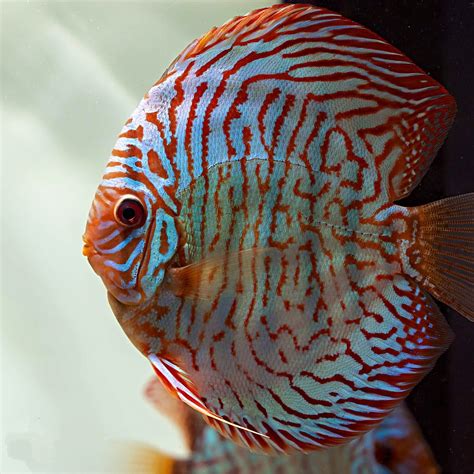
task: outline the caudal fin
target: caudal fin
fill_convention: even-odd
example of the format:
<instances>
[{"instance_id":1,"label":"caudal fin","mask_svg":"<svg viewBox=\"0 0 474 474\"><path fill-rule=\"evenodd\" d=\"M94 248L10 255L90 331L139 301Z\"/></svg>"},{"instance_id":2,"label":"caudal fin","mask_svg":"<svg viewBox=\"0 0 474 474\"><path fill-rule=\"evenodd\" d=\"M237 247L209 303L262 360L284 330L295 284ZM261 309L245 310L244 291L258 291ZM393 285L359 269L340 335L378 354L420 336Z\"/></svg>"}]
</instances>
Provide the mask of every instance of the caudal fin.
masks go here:
<instances>
[{"instance_id":1,"label":"caudal fin","mask_svg":"<svg viewBox=\"0 0 474 474\"><path fill-rule=\"evenodd\" d=\"M474 192L463 195L449 198L411 209L418 225L416 252L411 256L415 267L421 274L421 284L434 296L457 311L470 320L474 320Z\"/></svg>"},{"instance_id":2,"label":"caudal fin","mask_svg":"<svg viewBox=\"0 0 474 474\"><path fill-rule=\"evenodd\" d=\"M141 443L129 442L116 442L111 445L110 460L107 464L107 472L121 473L126 474L172 474L178 472L184 474L186 473L186 460L174 458L171 456L160 451L155 448Z\"/></svg>"}]
</instances>

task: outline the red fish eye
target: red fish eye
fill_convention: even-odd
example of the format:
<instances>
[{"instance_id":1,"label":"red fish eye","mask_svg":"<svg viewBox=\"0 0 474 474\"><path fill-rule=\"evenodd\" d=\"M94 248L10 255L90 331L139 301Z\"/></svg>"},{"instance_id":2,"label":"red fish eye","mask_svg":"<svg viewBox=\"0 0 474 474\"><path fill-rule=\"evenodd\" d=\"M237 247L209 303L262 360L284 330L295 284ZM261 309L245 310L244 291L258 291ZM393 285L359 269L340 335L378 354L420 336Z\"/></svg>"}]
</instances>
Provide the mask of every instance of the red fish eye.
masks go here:
<instances>
[{"instance_id":1,"label":"red fish eye","mask_svg":"<svg viewBox=\"0 0 474 474\"><path fill-rule=\"evenodd\" d=\"M132 196L125 196L116 204L115 209L115 218L117 222L121 225L128 227L138 227L144 224L146 218L146 214L144 206L141 201L137 198Z\"/></svg>"}]
</instances>

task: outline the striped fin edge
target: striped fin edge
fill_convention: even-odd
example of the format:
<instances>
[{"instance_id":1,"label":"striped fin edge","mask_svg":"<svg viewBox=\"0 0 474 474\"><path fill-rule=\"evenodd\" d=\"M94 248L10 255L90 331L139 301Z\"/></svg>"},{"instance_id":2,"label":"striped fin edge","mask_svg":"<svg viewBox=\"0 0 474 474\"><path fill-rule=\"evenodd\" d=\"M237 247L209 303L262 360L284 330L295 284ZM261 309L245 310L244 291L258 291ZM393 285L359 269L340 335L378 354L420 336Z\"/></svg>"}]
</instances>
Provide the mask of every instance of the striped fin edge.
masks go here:
<instances>
[{"instance_id":1,"label":"striped fin edge","mask_svg":"<svg viewBox=\"0 0 474 474\"><path fill-rule=\"evenodd\" d=\"M262 437L267 438L268 436L243 426L237 424L223 418L212 411L203 403L193 383L185 372L178 366L165 358L161 358L153 354L149 354L148 358L151 363L154 370L160 380L171 394L175 395L186 404L206 417L217 420L219 422L233 427L239 430L245 431Z\"/></svg>"}]
</instances>

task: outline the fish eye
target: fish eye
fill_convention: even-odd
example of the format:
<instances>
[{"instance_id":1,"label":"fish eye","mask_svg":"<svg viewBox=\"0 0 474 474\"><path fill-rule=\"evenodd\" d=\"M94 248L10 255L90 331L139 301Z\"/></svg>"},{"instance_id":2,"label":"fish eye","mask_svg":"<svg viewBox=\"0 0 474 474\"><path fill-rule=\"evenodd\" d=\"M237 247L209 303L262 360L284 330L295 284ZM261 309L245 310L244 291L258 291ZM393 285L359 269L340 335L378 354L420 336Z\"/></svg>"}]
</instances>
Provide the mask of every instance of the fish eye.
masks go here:
<instances>
[{"instance_id":1,"label":"fish eye","mask_svg":"<svg viewBox=\"0 0 474 474\"><path fill-rule=\"evenodd\" d=\"M131 195L126 195L119 200L115 206L114 213L115 218L118 223L123 226L132 228L142 226L146 219L146 213L145 208L140 199Z\"/></svg>"}]
</instances>

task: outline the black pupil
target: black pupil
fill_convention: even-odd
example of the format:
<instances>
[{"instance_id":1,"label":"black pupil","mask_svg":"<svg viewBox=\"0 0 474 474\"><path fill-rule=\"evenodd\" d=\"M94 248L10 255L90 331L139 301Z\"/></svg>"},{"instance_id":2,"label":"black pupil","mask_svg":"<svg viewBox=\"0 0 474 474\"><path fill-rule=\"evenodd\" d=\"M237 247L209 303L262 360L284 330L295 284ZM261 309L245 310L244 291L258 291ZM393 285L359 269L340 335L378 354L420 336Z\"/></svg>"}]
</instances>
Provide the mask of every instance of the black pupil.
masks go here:
<instances>
[{"instance_id":1,"label":"black pupil","mask_svg":"<svg viewBox=\"0 0 474 474\"><path fill-rule=\"evenodd\" d=\"M136 210L131 207L125 207L123 210L122 214L124 219L127 221L133 221L136 216Z\"/></svg>"},{"instance_id":2,"label":"black pupil","mask_svg":"<svg viewBox=\"0 0 474 474\"><path fill-rule=\"evenodd\" d=\"M122 225L134 227L142 225L144 220L144 210L142 205L139 201L132 199L126 199L122 201L117 212L117 217L119 221Z\"/></svg>"}]
</instances>

